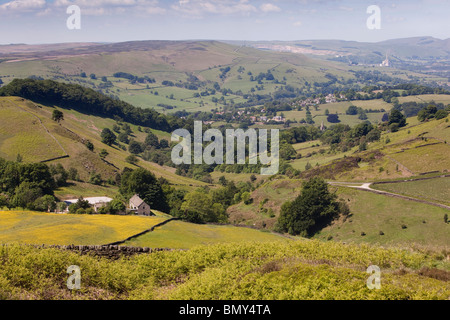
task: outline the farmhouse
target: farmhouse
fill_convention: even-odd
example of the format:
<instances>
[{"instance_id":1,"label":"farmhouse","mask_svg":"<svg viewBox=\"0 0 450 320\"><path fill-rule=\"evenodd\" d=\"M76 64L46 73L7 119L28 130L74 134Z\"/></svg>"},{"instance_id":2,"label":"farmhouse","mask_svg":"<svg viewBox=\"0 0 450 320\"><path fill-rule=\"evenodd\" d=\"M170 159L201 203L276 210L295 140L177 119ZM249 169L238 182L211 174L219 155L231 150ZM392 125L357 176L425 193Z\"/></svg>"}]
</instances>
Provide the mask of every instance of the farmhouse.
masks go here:
<instances>
[{"instance_id":1,"label":"farmhouse","mask_svg":"<svg viewBox=\"0 0 450 320\"><path fill-rule=\"evenodd\" d=\"M108 197L92 197L88 198L84 198L85 201L86 199L93 208L94 208L95 212L98 212L98 209L106 205L113 200L114 199L112 199ZM68 208L71 204L77 203L78 199L69 199L71 200L67 200L63 201L67 204L67 208ZM66 211L64 212L68 212L68 209L66 209Z\"/></svg>"},{"instance_id":2,"label":"farmhouse","mask_svg":"<svg viewBox=\"0 0 450 320\"><path fill-rule=\"evenodd\" d=\"M130 199L129 203L129 207L130 211L134 212L139 215L143 215L147 216L152 215L150 205L149 205L136 194Z\"/></svg>"}]
</instances>

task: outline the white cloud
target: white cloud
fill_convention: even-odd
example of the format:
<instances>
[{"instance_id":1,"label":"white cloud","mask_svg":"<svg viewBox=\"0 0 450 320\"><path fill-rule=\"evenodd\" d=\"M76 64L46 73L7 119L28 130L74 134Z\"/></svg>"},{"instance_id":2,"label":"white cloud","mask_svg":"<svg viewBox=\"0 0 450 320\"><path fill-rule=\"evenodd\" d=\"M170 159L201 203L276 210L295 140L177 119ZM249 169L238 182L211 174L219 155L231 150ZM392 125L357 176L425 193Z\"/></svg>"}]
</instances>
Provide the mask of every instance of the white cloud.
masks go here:
<instances>
[{"instance_id":1,"label":"white cloud","mask_svg":"<svg viewBox=\"0 0 450 320\"><path fill-rule=\"evenodd\" d=\"M175 11L187 16L195 18L203 17L206 14L231 15L236 14L247 14L258 11L256 7L250 4L248 0L180 0L177 5L172 5L171 8Z\"/></svg>"},{"instance_id":2,"label":"white cloud","mask_svg":"<svg viewBox=\"0 0 450 320\"><path fill-rule=\"evenodd\" d=\"M269 3L265 3L260 6L261 11L266 12L280 12L281 10L282 9L273 4Z\"/></svg>"},{"instance_id":3,"label":"white cloud","mask_svg":"<svg viewBox=\"0 0 450 320\"><path fill-rule=\"evenodd\" d=\"M34 11L38 9L43 9L46 5L46 1L44 0L15 0L8 2L0 6L0 11L15 12L25 12Z\"/></svg>"},{"instance_id":4,"label":"white cloud","mask_svg":"<svg viewBox=\"0 0 450 320\"><path fill-rule=\"evenodd\" d=\"M78 5L81 9L81 13L85 15L95 15L97 16L111 14L124 14L132 12L139 14L163 14L167 10L159 6L158 0L56 0L52 2L47 0L13 0L0 6L0 13L33 13L39 16L45 15L53 11L65 13L66 8L72 5Z\"/></svg>"},{"instance_id":5,"label":"white cloud","mask_svg":"<svg viewBox=\"0 0 450 320\"><path fill-rule=\"evenodd\" d=\"M301 21L297 21L293 23L294 28L295 27L299 27L302 26L302 22Z\"/></svg>"}]
</instances>

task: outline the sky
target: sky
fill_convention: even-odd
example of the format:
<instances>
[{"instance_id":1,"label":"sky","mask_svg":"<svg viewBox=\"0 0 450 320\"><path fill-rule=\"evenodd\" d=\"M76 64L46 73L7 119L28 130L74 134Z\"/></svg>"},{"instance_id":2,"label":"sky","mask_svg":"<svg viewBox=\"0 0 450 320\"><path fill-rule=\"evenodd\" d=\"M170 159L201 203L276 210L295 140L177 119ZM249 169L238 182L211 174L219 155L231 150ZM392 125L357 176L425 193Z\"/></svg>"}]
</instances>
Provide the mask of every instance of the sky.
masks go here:
<instances>
[{"instance_id":1,"label":"sky","mask_svg":"<svg viewBox=\"0 0 450 320\"><path fill-rule=\"evenodd\" d=\"M249 41L276 40L290 41L299 40L332 39L373 42L406 37L431 36L441 39L450 38L450 0L275 0L11 0L0 0L0 44L21 43L33 44L75 42L116 42L140 40L245 40ZM76 11L67 11L73 4L79 8L79 16L73 16ZM367 10L371 6L377 6L380 10L378 16L373 16L377 12ZM368 20L379 22L376 28L368 28Z\"/></svg>"}]
</instances>

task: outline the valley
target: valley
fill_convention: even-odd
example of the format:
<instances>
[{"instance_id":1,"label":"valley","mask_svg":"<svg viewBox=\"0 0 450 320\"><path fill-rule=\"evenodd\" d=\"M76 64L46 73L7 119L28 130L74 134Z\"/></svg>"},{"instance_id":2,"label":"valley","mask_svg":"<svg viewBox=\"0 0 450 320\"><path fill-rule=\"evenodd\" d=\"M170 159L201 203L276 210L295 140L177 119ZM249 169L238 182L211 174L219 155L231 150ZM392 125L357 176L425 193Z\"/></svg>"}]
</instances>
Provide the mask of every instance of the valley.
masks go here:
<instances>
[{"instance_id":1,"label":"valley","mask_svg":"<svg viewBox=\"0 0 450 320\"><path fill-rule=\"evenodd\" d=\"M0 271L0 299L340 299L448 299L450 180L450 88L444 67L435 72L421 67L430 53L445 66L446 42L411 39L392 43L366 44L319 41L284 43L245 43L233 41L134 41L119 43L81 43L0 46L0 255L3 267ZM194 135L194 121L202 122L204 131L211 129L226 137L226 129L279 129L279 172L272 175L261 175L262 162L238 164L173 164L172 132L181 128ZM121 247L156 249L134 256L111 260L49 246L102 246L119 242ZM61 274L67 262L83 267L86 287L78 292L68 292L64 287L65 274ZM383 268L383 290L367 289L365 269L375 264ZM137 215L129 200L135 195L151 207L151 216ZM372 55L381 56L392 47L393 65L388 68L379 66ZM89 206L84 199L91 197L108 197L114 200L100 208ZM356 56L368 60L350 64L345 60ZM37 270L41 280L34 284L32 273ZM67 199L79 199L67 207ZM202 148L210 141L202 139Z\"/></svg>"}]
</instances>

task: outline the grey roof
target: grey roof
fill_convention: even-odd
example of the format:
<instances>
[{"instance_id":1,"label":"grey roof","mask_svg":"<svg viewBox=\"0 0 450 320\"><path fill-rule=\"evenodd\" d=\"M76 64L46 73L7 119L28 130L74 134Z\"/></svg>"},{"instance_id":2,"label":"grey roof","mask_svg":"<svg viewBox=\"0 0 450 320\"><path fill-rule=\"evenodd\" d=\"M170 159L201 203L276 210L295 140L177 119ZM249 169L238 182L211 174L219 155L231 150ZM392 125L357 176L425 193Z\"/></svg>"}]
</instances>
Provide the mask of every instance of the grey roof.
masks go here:
<instances>
[{"instance_id":1,"label":"grey roof","mask_svg":"<svg viewBox=\"0 0 450 320\"><path fill-rule=\"evenodd\" d=\"M145 203L144 200L142 200L136 193L130 200L130 204L131 204L136 207L138 207L144 203Z\"/></svg>"}]
</instances>

